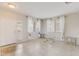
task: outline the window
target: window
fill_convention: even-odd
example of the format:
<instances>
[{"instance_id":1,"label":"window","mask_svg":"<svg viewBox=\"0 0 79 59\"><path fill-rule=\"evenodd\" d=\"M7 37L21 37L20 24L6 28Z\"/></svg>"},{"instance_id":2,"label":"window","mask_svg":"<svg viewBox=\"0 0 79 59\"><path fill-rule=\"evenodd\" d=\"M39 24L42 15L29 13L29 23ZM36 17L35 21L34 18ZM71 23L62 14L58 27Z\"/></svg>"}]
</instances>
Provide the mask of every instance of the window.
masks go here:
<instances>
[{"instance_id":1,"label":"window","mask_svg":"<svg viewBox=\"0 0 79 59\"><path fill-rule=\"evenodd\" d=\"M36 19L36 18L29 17L28 22L28 32L32 33L33 32L39 33L40 31L40 25L41 27L40 23L41 23L40 19Z\"/></svg>"},{"instance_id":2,"label":"window","mask_svg":"<svg viewBox=\"0 0 79 59\"><path fill-rule=\"evenodd\" d=\"M39 33L40 31L40 22L41 24L40 20L37 19L36 22L36 26L35 24L36 28L35 26L35 32Z\"/></svg>"},{"instance_id":3,"label":"window","mask_svg":"<svg viewBox=\"0 0 79 59\"><path fill-rule=\"evenodd\" d=\"M65 18L61 17L57 19L56 20L56 32L63 32L64 30L64 19Z\"/></svg>"},{"instance_id":4,"label":"window","mask_svg":"<svg viewBox=\"0 0 79 59\"><path fill-rule=\"evenodd\" d=\"M54 20L50 19L48 19L47 22L47 33L54 32L54 28L55 30L54 26L55 28L54 24L55 26Z\"/></svg>"}]
</instances>

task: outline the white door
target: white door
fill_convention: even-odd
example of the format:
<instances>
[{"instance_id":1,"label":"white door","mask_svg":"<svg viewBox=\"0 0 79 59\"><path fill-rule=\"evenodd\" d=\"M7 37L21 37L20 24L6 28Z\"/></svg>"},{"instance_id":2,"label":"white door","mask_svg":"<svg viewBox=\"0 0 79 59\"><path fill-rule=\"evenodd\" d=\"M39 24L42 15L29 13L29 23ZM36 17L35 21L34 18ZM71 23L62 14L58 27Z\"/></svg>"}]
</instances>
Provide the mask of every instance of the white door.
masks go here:
<instances>
[{"instance_id":1,"label":"white door","mask_svg":"<svg viewBox=\"0 0 79 59\"><path fill-rule=\"evenodd\" d=\"M26 25L28 24L25 23L26 21L22 19L21 20L17 20L16 25L16 38L17 42L22 42L26 40L27 40L27 34L26 36L27 31L26 33L27 30L26 27L27 29Z\"/></svg>"}]
</instances>

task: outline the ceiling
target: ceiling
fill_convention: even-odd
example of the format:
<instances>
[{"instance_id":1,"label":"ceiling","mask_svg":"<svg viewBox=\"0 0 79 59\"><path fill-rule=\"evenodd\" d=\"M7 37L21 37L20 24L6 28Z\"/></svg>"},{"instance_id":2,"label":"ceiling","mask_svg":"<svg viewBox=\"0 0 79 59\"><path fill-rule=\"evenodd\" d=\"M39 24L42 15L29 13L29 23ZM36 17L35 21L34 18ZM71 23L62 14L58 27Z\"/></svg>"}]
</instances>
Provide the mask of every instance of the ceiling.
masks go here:
<instances>
[{"instance_id":1,"label":"ceiling","mask_svg":"<svg viewBox=\"0 0 79 59\"><path fill-rule=\"evenodd\" d=\"M40 18L47 18L55 16L57 16L70 13L75 12L79 10L79 2L74 2L67 4L66 4L63 2L18 2L12 3L11 1L11 3L16 5L16 8L15 9L11 9L7 7L7 3L6 2L2 3L0 1L0 7L3 8L8 9L9 11L9 9L23 14L26 15L28 15Z\"/></svg>"}]
</instances>

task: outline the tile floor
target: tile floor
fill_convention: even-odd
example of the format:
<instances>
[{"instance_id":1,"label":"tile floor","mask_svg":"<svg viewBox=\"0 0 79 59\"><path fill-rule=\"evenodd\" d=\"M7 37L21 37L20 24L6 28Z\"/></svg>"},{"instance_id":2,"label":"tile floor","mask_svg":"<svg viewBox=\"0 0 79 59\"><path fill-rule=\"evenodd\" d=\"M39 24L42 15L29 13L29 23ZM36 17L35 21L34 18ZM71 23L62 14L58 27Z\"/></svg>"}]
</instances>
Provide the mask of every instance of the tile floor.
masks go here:
<instances>
[{"instance_id":1,"label":"tile floor","mask_svg":"<svg viewBox=\"0 0 79 59\"><path fill-rule=\"evenodd\" d=\"M22 56L79 56L79 46L75 46L77 47L73 46L75 45L69 44L62 42L57 41L53 42L53 40L48 39L50 40L42 39L35 39L37 40L32 40L28 41L25 43L17 45L17 47L15 53L16 54L10 54L8 55Z\"/></svg>"}]
</instances>

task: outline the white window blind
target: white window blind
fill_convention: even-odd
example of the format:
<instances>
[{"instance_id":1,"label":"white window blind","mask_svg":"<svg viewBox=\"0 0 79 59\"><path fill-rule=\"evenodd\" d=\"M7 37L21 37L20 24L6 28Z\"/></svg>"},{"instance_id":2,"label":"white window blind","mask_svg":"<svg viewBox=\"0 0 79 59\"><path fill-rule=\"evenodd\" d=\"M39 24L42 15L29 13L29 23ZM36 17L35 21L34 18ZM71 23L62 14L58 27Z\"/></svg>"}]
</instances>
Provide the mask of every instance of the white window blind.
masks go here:
<instances>
[{"instance_id":1,"label":"white window blind","mask_svg":"<svg viewBox=\"0 0 79 59\"><path fill-rule=\"evenodd\" d=\"M40 22L41 24L40 20L37 19L36 22L35 27L36 25L35 30L35 32L38 33L40 32L40 25L41 27Z\"/></svg>"},{"instance_id":2,"label":"white window blind","mask_svg":"<svg viewBox=\"0 0 79 59\"><path fill-rule=\"evenodd\" d=\"M63 32L64 30L64 17L62 17L64 16L60 17L57 19L56 20L56 32Z\"/></svg>"},{"instance_id":3,"label":"white window blind","mask_svg":"<svg viewBox=\"0 0 79 59\"><path fill-rule=\"evenodd\" d=\"M53 19L48 19L47 22L47 33L54 32L55 30L55 23Z\"/></svg>"}]
</instances>

